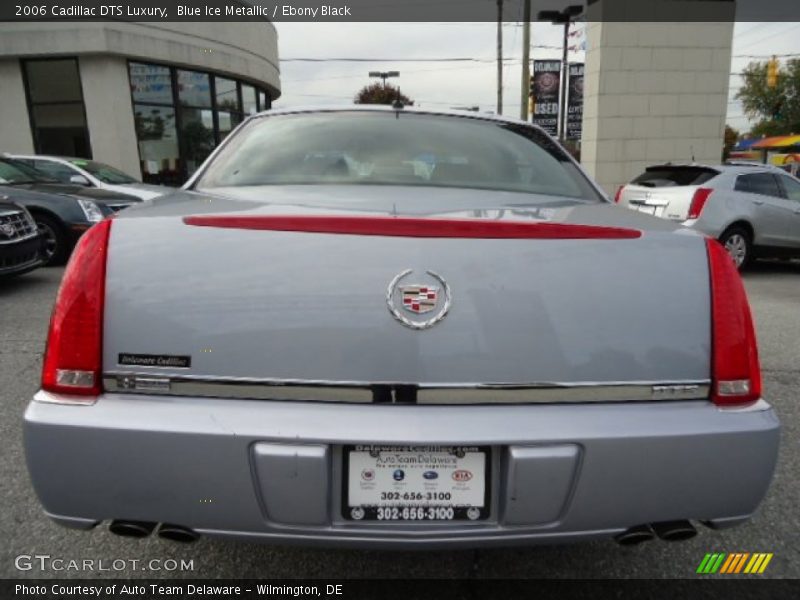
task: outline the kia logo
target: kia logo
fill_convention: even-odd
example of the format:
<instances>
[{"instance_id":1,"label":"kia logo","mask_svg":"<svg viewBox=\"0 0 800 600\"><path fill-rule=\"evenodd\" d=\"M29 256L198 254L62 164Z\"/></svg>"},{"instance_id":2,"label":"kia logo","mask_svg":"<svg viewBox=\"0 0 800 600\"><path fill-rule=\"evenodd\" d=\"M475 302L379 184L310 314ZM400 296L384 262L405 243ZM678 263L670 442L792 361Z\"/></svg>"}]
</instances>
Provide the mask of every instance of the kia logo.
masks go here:
<instances>
[{"instance_id":1,"label":"kia logo","mask_svg":"<svg viewBox=\"0 0 800 600\"><path fill-rule=\"evenodd\" d=\"M473 476L471 472L467 470L460 470L453 471L452 475L452 479L457 482L465 482L471 480Z\"/></svg>"}]
</instances>

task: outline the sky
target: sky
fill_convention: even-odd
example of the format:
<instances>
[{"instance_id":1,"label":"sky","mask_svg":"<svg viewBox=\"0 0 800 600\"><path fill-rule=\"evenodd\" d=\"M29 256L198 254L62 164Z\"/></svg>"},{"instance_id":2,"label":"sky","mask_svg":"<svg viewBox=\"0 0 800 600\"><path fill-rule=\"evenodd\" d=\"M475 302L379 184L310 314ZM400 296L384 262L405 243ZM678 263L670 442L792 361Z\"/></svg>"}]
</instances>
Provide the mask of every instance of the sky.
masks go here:
<instances>
[{"instance_id":1,"label":"sky","mask_svg":"<svg viewBox=\"0 0 800 600\"><path fill-rule=\"evenodd\" d=\"M496 106L496 23L297 23L277 22L281 63L282 96L274 103L275 107L328 104L350 104L358 89L371 82L367 74L369 70L400 71L400 78L392 81L420 107L439 108L479 106L481 111L494 111ZM800 53L800 22L780 22L758 23L735 23L727 123L743 132L751 126L735 96L742 79L738 74L756 56L767 58L773 54ZM504 115L520 116L522 29L519 22L508 22L503 25L504 63ZM562 27L543 23L533 23L531 32L532 58L561 58ZM572 27L579 33L569 40L577 48L569 54L569 61L583 62L585 52L579 47L584 39L585 24L577 23ZM300 62L289 60L299 58L344 58L368 58L369 62ZM408 62L415 58L476 58L481 62Z\"/></svg>"}]
</instances>

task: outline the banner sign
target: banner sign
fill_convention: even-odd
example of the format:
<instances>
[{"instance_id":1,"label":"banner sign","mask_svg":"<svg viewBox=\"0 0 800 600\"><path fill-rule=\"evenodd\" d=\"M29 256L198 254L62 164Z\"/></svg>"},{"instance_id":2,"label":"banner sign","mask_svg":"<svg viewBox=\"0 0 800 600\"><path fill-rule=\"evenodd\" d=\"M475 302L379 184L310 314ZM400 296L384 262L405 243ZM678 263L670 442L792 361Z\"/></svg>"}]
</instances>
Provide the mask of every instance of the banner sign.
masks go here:
<instances>
[{"instance_id":1,"label":"banner sign","mask_svg":"<svg viewBox=\"0 0 800 600\"><path fill-rule=\"evenodd\" d=\"M533 60L533 75L531 81L532 111L532 122L541 127L552 136L557 136L561 60Z\"/></svg>"},{"instance_id":2,"label":"banner sign","mask_svg":"<svg viewBox=\"0 0 800 600\"><path fill-rule=\"evenodd\" d=\"M568 87L569 87L567 107L566 138L570 140L580 140L582 135L582 126L584 86L584 63L570 63L568 70Z\"/></svg>"}]
</instances>

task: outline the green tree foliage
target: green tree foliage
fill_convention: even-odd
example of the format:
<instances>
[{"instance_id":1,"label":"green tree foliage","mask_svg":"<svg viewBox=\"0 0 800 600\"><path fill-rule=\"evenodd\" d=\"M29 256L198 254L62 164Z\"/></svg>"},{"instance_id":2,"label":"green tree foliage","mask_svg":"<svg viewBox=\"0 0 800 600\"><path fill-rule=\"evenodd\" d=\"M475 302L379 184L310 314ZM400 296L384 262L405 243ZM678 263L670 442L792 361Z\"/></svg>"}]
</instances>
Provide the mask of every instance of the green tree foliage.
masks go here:
<instances>
[{"instance_id":1,"label":"green tree foliage","mask_svg":"<svg viewBox=\"0 0 800 600\"><path fill-rule=\"evenodd\" d=\"M407 106L413 105L413 100L400 92L399 88L389 84L376 83L363 87L356 95L353 101L357 104L392 104L399 98Z\"/></svg>"},{"instance_id":2,"label":"green tree foliage","mask_svg":"<svg viewBox=\"0 0 800 600\"><path fill-rule=\"evenodd\" d=\"M781 65L776 84L772 89L767 86L767 77L768 61L751 62L744 70L742 76L742 85L735 97L742 102L745 114L751 119L759 119L750 134L755 137L800 133L800 59L790 59Z\"/></svg>"},{"instance_id":3,"label":"green tree foliage","mask_svg":"<svg viewBox=\"0 0 800 600\"><path fill-rule=\"evenodd\" d=\"M727 160L733 147L735 146L738 141L740 135L739 131L733 128L726 124L724 134L723 157L723 161Z\"/></svg>"}]
</instances>

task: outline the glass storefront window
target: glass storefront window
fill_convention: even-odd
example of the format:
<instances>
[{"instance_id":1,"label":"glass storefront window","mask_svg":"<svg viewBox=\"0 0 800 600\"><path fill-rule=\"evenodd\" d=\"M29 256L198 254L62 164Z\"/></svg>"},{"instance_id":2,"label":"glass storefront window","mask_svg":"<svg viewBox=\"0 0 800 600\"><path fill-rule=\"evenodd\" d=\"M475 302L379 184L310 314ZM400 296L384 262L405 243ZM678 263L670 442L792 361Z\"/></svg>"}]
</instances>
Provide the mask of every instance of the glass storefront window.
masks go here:
<instances>
[{"instance_id":1,"label":"glass storefront window","mask_svg":"<svg viewBox=\"0 0 800 600\"><path fill-rule=\"evenodd\" d=\"M200 72L179 70L177 73L178 91L179 102L183 105L197 107L211 107L211 95L210 90L209 75Z\"/></svg>"},{"instance_id":2,"label":"glass storefront window","mask_svg":"<svg viewBox=\"0 0 800 600\"><path fill-rule=\"evenodd\" d=\"M82 96L77 59L60 59L58 60L43 60L26 62L26 73L28 81L30 100L32 104L43 103L50 103L55 101L64 102L82 102Z\"/></svg>"},{"instance_id":3,"label":"glass storefront window","mask_svg":"<svg viewBox=\"0 0 800 600\"><path fill-rule=\"evenodd\" d=\"M241 114L224 111L220 111L218 114L218 122L220 141L226 137L242 120Z\"/></svg>"},{"instance_id":4,"label":"glass storefront window","mask_svg":"<svg viewBox=\"0 0 800 600\"><path fill-rule=\"evenodd\" d=\"M170 69L166 67L132 62L129 65L131 91L134 102L164 104L172 105L173 99Z\"/></svg>"},{"instance_id":5,"label":"glass storefront window","mask_svg":"<svg viewBox=\"0 0 800 600\"><path fill-rule=\"evenodd\" d=\"M251 86L242 84L241 88L243 107L245 115L251 115L257 113L257 101L255 88Z\"/></svg>"},{"instance_id":6,"label":"glass storefront window","mask_svg":"<svg viewBox=\"0 0 800 600\"><path fill-rule=\"evenodd\" d=\"M87 158L91 157L91 151L81 87L78 63L76 58L28 60L23 61L33 136L36 152L40 154L54 154Z\"/></svg>"},{"instance_id":7,"label":"glass storefront window","mask_svg":"<svg viewBox=\"0 0 800 600\"><path fill-rule=\"evenodd\" d=\"M183 179L180 167L180 158L178 140L176 130L175 109L168 107L135 104L134 109L134 117L143 177L145 182L172 185L179 185Z\"/></svg>"},{"instance_id":8,"label":"glass storefront window","mask_svg":"<svg viewBox=\"0 0 800 600\"><path fill-rule=\"evenodd\" d=\"M240 111L241 109L238 96L237 85L235 81L219 77L215 77L215 82L216 104L219 110L225 110Z\"/></svg>"},{"instance_id":9,"label":"glass storefront window","mask_svg":"<svg viewBox=\"0 0 800 600\"><path fill-rule=\"evenodd\" d=\"M259 106L259 110L262 111L269 109L270 105L267 99L267 94L263 91L259 91L258 94Z\"/></svg>"},{"instance_id":10,"label":"glass storefront window","mask_svg":"<svg viewBox=\"0 0 800 600\"><path fill-rule=\"evenodd\" d=\"M239 81L205 72L186 70L175 67L129 62L130 83L135 115L135 122L144 181L179 186L194 172L213 150L246 116L267 108L271 101L267 91Z\"/></svg>"},{"instance_id":11,"label":"glass storefront window","mask_svg":"<svg viewBox=\"0 0 800 600\"><path fill-rule=\"evenodd\" d=\"M211 110L203 109L183 108L181 115L180 133L184 152L184 159L187 175L191 176L214 148L215 144L213 121L213 114Z\"/></svg>"}]
</instances>

